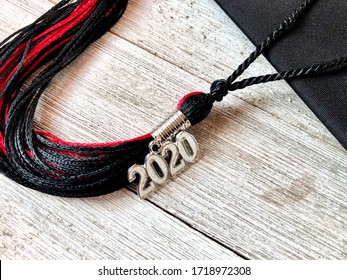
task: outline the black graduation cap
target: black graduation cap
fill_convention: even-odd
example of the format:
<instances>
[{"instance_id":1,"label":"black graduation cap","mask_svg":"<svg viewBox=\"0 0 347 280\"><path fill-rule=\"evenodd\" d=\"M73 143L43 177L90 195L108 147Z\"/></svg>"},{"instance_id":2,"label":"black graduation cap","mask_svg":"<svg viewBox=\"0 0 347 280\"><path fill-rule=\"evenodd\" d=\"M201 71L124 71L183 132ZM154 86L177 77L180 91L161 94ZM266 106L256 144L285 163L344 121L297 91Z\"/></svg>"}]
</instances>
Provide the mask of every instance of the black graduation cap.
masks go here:
<instances>
[{"instance_id":1,"label":"black graduation cap","mask_svg":"<svg viewBox=\"0 0 347 280\"><path fill-rule=\"evenodd\" d=\"M274 46L265 55L270 62L278 71L282 71L311 65L330 60L340 56L347 56L347 0L323 0L313 5L294 30ZM296 92L345 148L347 149L347 67L341 67L340 69L315 76L296 79L288 82ZM215 0L222 8L250 39L254 44L258 44L265 38L294 10L301 4L302 0Z\"/></svg>"}]
</instances>

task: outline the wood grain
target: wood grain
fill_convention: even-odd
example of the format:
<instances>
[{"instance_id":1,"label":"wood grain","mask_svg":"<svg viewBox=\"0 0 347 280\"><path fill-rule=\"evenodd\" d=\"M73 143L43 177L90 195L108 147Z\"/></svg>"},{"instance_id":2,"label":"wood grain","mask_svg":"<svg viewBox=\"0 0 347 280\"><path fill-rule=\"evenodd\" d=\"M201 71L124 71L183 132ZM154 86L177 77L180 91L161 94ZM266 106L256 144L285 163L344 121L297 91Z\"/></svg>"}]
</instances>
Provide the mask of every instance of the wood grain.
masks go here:
<instances>
[{"instance_id":1,"label":"wood grain","mask_svg":"<svg viewBox=\"0 0 347 280\"><path fill-rule=\"evenodd\" d=\"M237 258L233 251L248 258L283 259L347 259L347 195L346 152L315 117L285 82L277 82L232 93L221 103L216 106L208 119L191 130L201 143L201 160L144 203L128 190L94 199L61 199L30 191L1 177L1 240L3 244L0 258L196 258ZM195 90L208 90L209 84L214 79L227 76L254 47L212 0L191 1L135 0L131 2L122 20L107 34L57 77L49 88L36 115L36 125L69 140L86 142L125 139L150 131L174 109L176 103L185 93ZM52 5L47 1L9 1L1 0L0 34L2 38L35 18ZM263 57L246 74L255 75L275 71Z\"/></svg>"},{"instance_id":2,"label":"wood grain","mask_svg":"<svg viewBox=\"0 0 347 280\"><path fill-rule=\"evenodd\" d=\"M0 199L1 211L1 219L0 232L1 236L0 255L1 259L234 259L238 258L235 254L188 227L149 203L144 203L136 196L128 191L122 191L100 198L78 199L64 199L56 197L48 197L33 191L31 192L21 186L16 185L8 179L1 176L2 188Z\"/></svg>"}]
</instances>

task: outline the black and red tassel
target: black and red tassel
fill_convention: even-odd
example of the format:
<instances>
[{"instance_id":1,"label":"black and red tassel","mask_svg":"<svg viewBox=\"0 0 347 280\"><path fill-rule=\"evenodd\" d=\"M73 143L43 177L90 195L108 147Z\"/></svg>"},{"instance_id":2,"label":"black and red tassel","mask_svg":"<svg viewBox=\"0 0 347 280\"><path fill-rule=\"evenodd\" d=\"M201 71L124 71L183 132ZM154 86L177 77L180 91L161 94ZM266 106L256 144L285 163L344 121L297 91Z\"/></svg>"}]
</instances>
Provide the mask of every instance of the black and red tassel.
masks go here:
<instances>
[{"instance_id":1,"label":"black and red tassel","mask_svg":"<svg viewBox=\"0 0 347 280\"><path fill-rule=\"evenodd\" d=\"M47 132L33 130L33 117L39 98L55 75L70 63L92 43L101 36L116 23L123 13L127 5L127 1L103 0L91 0L69 1L63 0L29 26L23 28L4 40L0 45L0 166L2 172L14 180L28 187L51 194L62 196L93 196L108 193L118 189L126 185L126 173L129 166L145 155L148 144L152 138L149 134L127 141L99 144L81 144L65 142ZM28 86L23 85L35 72L35 77Z\"/></svg>"},{"instance_id":2,"label":"black and red tassel","mask_svg":"<svg viewBox=\"0 0 347 280\"><path fill-rule=\"evenodd\" d=\"M153 139L150 133L137 138L125 141L107 143L89 144L74 143L63 141L48 132L33 130L33 118L39 100L44 91L56 74L67 66L76 58L92 43L100 37L116 23L122 15L127 5L127 0L85 0L73 1L63 0L33 23L21 29L0 43L0 168L1 172L24 186L50 194L62 196L75 197L96 196L112 192L127 185L127 171L130 166L143 160L148 151L148 145ZM28 80L33 77L35 73L35 78L28 84ZM178 107L184 106L182 101Z\"/></svg>"}]
</instances>

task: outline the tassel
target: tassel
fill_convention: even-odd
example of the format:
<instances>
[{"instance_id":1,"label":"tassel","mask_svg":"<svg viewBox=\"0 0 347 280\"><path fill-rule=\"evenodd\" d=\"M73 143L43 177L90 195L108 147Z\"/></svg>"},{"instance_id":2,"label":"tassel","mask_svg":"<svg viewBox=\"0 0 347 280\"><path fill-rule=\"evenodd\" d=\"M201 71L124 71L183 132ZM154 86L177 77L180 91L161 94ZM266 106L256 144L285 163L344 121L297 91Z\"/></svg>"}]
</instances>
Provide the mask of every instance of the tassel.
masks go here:
<instances>
[{"instance_id":1,"label":"tassel","mask_svg":"<svg viewBox=\"0 0 347 280\"><path fill-rule=\"evenodd\" d=\"M19 30L0 43L0 168L1 172L24 186L53 195L73 197L96 196L115 191L127 184L127 168L144 157L148 150L148 144L154 138L149 134L126 141L98 144L82 144L66 142L47 132L33 130L33 118L39 99L44 91L56 74L67 66L85 50L88 46L99 38L117 22L122 15L127 5L127 1L103 0L87 0L71 1L63 0L33 23ZM28 85L24 85L35 72L35 77Z\"/></svg>"},{"instance_id":2,"label":"tassel","mask_svg":"<svg viewBox=\"0 0 347 280\"><path fill-rule=\"evenodd\" d=\"M154 139L151 133L126 141L97 144L86 144L66 142L47 132L33 130L33 118L39 100L44 91L56 74L67 66L76 58L92 43L100 37L120 19L127 5L127 0L89 0L69 1L63 0L33 23L19 30L0 43L0 171L24 186L50 194L61 196L76 197L97 196L115 191L127 185L127 170L136 163L142 164L149 150L149 145ZM221 102L228 92L254 85L284 79L293 79L310 75L328 73L327 70L339 70L347 65L347 55L313 65L272 74L258 76L236 81L253 62L257 58L277 42L287 33L293 30L299 20L317 0L306 0L283 21L245 60L227 79L220 79L213 82L209 93L194 92L187 95L177 104L177 109L181 112L166 129L171 132L172 128L181 128L182 112L184 123L189 120L189 126L197 124L207 117L215 102ZM29 77L34 79L29 83Z\"/></svg>"}]
</instances>

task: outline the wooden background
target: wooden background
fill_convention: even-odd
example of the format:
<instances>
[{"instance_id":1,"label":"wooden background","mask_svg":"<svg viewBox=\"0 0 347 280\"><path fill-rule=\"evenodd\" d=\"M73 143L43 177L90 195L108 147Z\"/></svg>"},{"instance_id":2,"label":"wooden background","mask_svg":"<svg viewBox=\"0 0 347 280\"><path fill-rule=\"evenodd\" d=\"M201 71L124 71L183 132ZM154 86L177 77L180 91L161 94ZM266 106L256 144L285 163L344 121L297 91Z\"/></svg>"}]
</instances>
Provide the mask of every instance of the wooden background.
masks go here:
<instances>
[{"instance_id":1,"label":"wooden background","mask_svg":"<svg viewBox=\"0 0 347 280\"><path fill-rule=\"evenodd\" d=\"M97 198L73 199L54 197L27 189L0 175L0 259L233 259L240 258L263 259L347 259L347 253L347 153L303 103L285 82L276 82L231 93L222 103L217 104L208 119L191 130L201 144L201 159L197 163L146 201L142 201L129 189ZM125 139L149 132L172 112L181 96L191 91L208 91L211 81L229 75L254 47L243 34L212 0L130 0L126 13L119 23L54 80L42 101L36 116L36 126L50 131L67 140L85 142ZM55 3L47 0L0 0L0 37L4 38L19 28L31 22ZM274 72L270 64L262 57L245 75L253 75Z\"/></svg>"}]
</instances>

